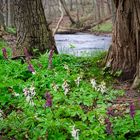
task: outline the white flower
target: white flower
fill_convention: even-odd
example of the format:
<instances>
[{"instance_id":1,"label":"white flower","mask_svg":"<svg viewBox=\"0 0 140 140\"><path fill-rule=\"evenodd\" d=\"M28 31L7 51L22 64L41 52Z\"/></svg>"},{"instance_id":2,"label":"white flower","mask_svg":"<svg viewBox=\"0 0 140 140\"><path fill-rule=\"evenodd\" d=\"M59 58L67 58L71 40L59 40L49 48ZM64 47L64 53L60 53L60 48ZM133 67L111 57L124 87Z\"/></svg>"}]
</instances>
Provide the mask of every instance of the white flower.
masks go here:
<instances>
[{"instance_id":1,"label":"white flower","mask_svg":"<svg viewBox=\"0 0 140 140\"><path fill-rule=\"evenodd\" d=\"M26 98L26 101L30 104L28 105L34 106L33 97L35 96L36 92L35 91L35 87L33 85L29 88L24 88L23 91Z\"/></svg>"},{"instance_id":2,"label":"white flower","mask_svg":"<svg viewBox=\"0 0 140 140\"><path fill-rule=\"evenodd\" d=\"M36 71L32 72L33 75L37 74L36 73Z\"/></svg>"},{"instance_id":3,"label":"white flower","mask_svg":"<svg viewBox=\"0 0 140 140\"><path fill-rule=\"evenodd\" d=\"M106 85L104 81L102 81L100 85L97 87L97 91L100 91L103 95L106 91Z\"/></svg>"},{"instance_id":4,"label":"white flower","mask_svg":"<svg viewBox=\"0 0 140 140\"><path fill-rule=\"evenodd\" d=\"M29 105L34 106L34 103L32 97L28 95L26 98L27 103L29 103Z\"/></svg>"},{"instance_id":5,"label":"white flower","mask_svg":"<svg viewBox=\"0 0 140 140\"><path fill-rule=\"evenodd\" d=\"M24 88L23 91L23 92L26 97L29 93L29 89L28 88Z\"/></svg>"},{"instance_id":6,"label":"white flower","mask_svg":"<svg viewBox=\"0 0 140 140\"><path fill-rule=\"evenodd\" d=\"M90 81L92 85L92 86L96 91L97 88L97 86L96 88L97 84L95 80L96 79L91 79Z\"/></svg>"},{"instance_id":7,"label":"white flower","mask_svg":"<svg viewBox=\"0 0 140 140\"><path fill-rule=\"evenodd\" d=\"M53 91L58 91L59 88L57 84L53 83L52 86L52 88L55 90Z\"/></svg>"},{"instance_id":8,"label":"white flower","mask_svg":"<svg viewBox=\"0 0 140 140\"><path fill-rule=\"evenodd\" d=\"M3 120L3 112L0 108L0 120Z\"/></svg>"},{"instance_id":9,"label":"white flower","mask_svg":"<svg viewBox=\"0 0 140 140\"><path fill-rule=\"evenodd\" d=\"M13 96L17 97L21 95L20 94L15 92L14 91Z\"/></svg>"},{"instance_id":10,"label":"white flower","mask_svg":"<svg viewBox=\"0 0 140 140\"><path fill-rule=\"evenodd\" d=\"M29 89L29 90L31 94L31 96L35 96L36 92L35 91L35 87L32 85Z\"/></svg>"},{"instance_id":11,"label":"white flower","mask_svg":"<svg viewBox=\"0 0 140 140\"><path fill-rule=\"evenodd\" d=\"M64 64L64 69L69 70L69 69L68 65Z\"/></svg>"},{"instance_id":12,"label":"white flower","mask_svg":"<svg viewBox=\"0 0 140 140\"><path fill-rule=\"evenodd\" d=\"M26 98L26 101L29 103L31 99L32 98L28 95Z\"/></svg>"},{"instance_id":13,"label":"white flower","mask_svg":"<svg viewBox=\"0 0 140 140\"><path fill-rule=\"evenodd\" d=\"M77 132L81 131L79 129L75 129L75 125L71 127L73 128L72 129L71 134L74 139L75 140L79 140L79 133Z\"/></svg>"},{"instance_id":14,"label":"white flower","mask_svg":"<svg viewBox=\"0 0 140 140\"><path fill-rule=\"evenodd\" d=\"M66 80L65 80L63 84L62 85L63 91L64 89L64 94L67 95L69 91L70 90L69 85Z\"/></svg>"},{"instance_id":15,"label":"white flower","mask_svg":"<svg viewBox=\"0 0 140 140\"><path fill-rule=\"evenodd\" d=\"M33 100L30 100L29 105L34 106L34 104Z\"/></svg>"},{"instance_id":16,"label":"white flower","mask_svg":"<svg viewBox=\"0 0 140 140\"><path fill-rule=\"evenodd\" d=\"M75 81L76 85L79 87L81 79L81 76L77 77L77 79Z\"/></svg>"}]
</instances>

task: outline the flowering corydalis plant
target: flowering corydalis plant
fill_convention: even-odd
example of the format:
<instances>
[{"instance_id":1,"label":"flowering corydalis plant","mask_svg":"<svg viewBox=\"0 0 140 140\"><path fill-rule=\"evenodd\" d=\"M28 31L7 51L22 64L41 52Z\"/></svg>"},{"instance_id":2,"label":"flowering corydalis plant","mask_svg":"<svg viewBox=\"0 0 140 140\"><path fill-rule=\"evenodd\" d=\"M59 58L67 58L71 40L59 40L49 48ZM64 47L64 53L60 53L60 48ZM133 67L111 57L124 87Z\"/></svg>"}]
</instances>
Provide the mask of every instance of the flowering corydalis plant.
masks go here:
<instances>
[{"instance_id":1,"label":"flowering corydalis plant","mask_svg":"<svg viewBox=\"0 0 140 140\"><path fill-rule=\"evenodd\" d=\"M114 112L112 108L111 107L107 109L107 115L110 116L114 116Z\"/></svg>"},{"instance_id":2,"label":"flowering corydalis plant","mask_svg":"<svg viewBox=\"0 0 140 140\"><path fill-rule=\"evenodd\" d=\"M0 120L3 120L3 114L4 114L2 110L0 108Z\"/></svg>"},{"instance_id":3,"label":"flowering corydalis plant","mask_svg":"<svg viewBox=\"0 0 140 140\"><path fill-rule=\"evenodd\" d=\"M97 86L96 88L97 84L95 79L91 79L90 81L92 86L95 90L97 90Z\"/></svg>"},{"instance_id":4,"label":"flowering corydalis plant","mask_svg":"<svg viewBox=\"0 0 140 140\"><path fill-rule=\"evenodd\" d=\"M24 88L23 91L25 98L26 96L26 101L32 106L34 106L33 97L36 95L35 88L33 85L29 88Z\"/></svg>"},{"instance_id":5,"label":"flowering corydalis plant","mask_svg":"<svg viewBox=\"0 0 140 140\"><path fill-rule=\"evenodd\" d=\"M6 48L3 48L2 51L4 59L8 59L8 57Z\"/></svg>"},{"instance_id":6,"label":"flowering corydalis plant","mask_svg":"<svg viewBox=\"0 0 140 140\"><path fill-rule=\"evenodd\" d=\"M70 89L69 86L68 81L67 83L66 79L62 85L62 89L64 90L64 94L67 95Z\"/></svg>"},{"instance_id":7,"label":"flowering corydalis plant","mask_svg":"<svg viewBox=\"0 0 140 140\"><path fill-rule=\"evenodd\" d=\"M135 114L135 106L133 102L130 102L129 109L130 107L130 114L131 118L134 118Z\"/></svg>"},{"instance_id":8,"label":"flowering corydalis plant","mask_svg":"<svg viewBox=\"0 0 140 140\"><path fill-rule=\"evenodd\" d=\"M48 91L45 96L46 96L46 99L45 108L48 107L52 107L52 97L50 93Z\"/></svg>"},{"instance_id":9,"label":"flowering corydalis plant","mask_svg":"<svg viewBox=\"0 0 140 140\"><path fill-rule=\"evenodd\" d=\"M57 84L54 83L50 86L55 90L53 91L58 91L59 87Z\"/></svg>"},{"instance_id":10,"label":"flowering corydalis plant","mask_svg":"<svg viewBox=\"0 0 140 140\"><path fill-rule=\"evenodd\" d=\"M49 55L49 59L48 66L49 69L52 68L52 60L54 51L53 47L50 51Z\"/></svg>"},{"instance_id":11,"label":"flowering corydalis plant","mask_svg":"<svg viewBox=\"0 0 140 140\"><path fill-rule=\"evenodd\" d=\"M130 110L130 115L133 120L133 124L135 125L135 119L134 121L135 113L135 106L133 102L130 102L129 108Z\"/></svg>"},{"instance_id":12,"label":"flowering corydalis plant","mask_svg":"<svg viewBox=\"0 0 140 140\"><path fill-rule=\"evenodd\" d=\"M75 81L76 85L79 87L81 79L81 76L77 77L77 79Z\"/></svg>"},{"instance_id":13,"label":"flowering corydalis plant","mask_svg":"<svg viewBox=\"0 0 140 140\"><path fill-rule=\"evenodd\" d=\"M97 91L101 92L102 94L106 93L106 85L104 81L101 82L101 84L97 84L95 79L91 79L90 81L93 88Z\"/></svg>"},{"instance_id":14,"label":"flowering corydalis plant","mask_svg":"<svg viewBox=\"0 0 140 140\"><path fill-rule=\"evenodd\" d=\"M113 131L112 130L112 124L109 119L110 118L105 118L106 131L107 134L110 135L111 135Z\"/></svg>"},{"instance_id":15,"label":"flowering corydalis plant","mask_svg":"<svg viewBox=\"0 0 140 140\"><path fill-rule=\"evenodd\" d=\"M75 140L79 140L79 132L80 130L75 128L75 124L73 127L72 125L72 129L71 134L74 139Z\"/></svg>"},{"instance_id":16,"label":"flowering corydalis plant","mask_svg":"<svg viewBox=\"0 0 140 140\"><path fill-rule=\"evenodd\" d=\"M97 91L100 91L103 95L106 91L106 85L104 81L102 81L100 85L97 87Z\"/></svg>"},{"instance_id":17,"label":"flowering corydalis plant","mask_svg":"<svg viewBox=\"0 0 140 140\"><path fill-rule=\"evenodd\" d=\"M28 65L28 69L31 73L32 71L32 74L35 74L36 73L32 64L30 64Z\"/></svg>"}]
</instances>

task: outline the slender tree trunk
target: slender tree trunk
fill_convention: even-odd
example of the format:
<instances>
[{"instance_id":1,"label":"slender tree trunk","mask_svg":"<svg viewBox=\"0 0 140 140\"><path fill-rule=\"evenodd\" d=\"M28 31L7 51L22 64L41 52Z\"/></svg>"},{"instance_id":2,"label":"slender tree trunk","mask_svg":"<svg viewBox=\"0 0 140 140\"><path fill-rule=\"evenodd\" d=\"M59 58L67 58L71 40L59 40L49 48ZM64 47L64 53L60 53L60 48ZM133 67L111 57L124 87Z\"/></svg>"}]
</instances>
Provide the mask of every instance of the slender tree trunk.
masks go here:
<instances>
[{"instance_id":1,"label":"slender tree trunk","mask_svg":"<svg viewBox=\"0 0 140 140\"><path fill-rule=\"evenodd\" d=\"M79 6L78 0L76 0L76 11L77 19L77 23L81 22L80 21L79 16L79 8L78 4Z\"/></svg>"},{"instance_id":2,"label":"slender tree trunk","mask_svg":"<svg viewBox=\"0 0 140 140\"><path fill-rule=\"evenodd\" d=\"M61 3L66 13L70 20L72 24L76 24L76 23L70 14L70 12L68 8L67 7L65 0L60 0Z\"/></svg>"},{"instance_id":3,"label":"slender tree trunk","mask_svg":"<svg viewBox=\"0 0 140 140\"><path fill-rule=\"evenodd\" d=\"M136 76L138 80L140 76L140 68L139 64L140 58L140 1L138 0L114 0L114 1L116 8L116 18L114 27L113 36L112 45L109 51L107 59L107 65L111 67L114 72L118 70L121 70L122 72L122 80L125 80L133 78Z\"/></svg>"},{"instance_id":4,"label":"slender tree trunk","mask_svg":"<svg viewBox=\"0 0 140 140\"><path fill-rule=\"evenodd\" d=\"M74 10L73 9L73 0L70 0L70 11Z\"/></svg>"},{"instance_id":5,"label":"slender tree trunk","mask_svg":"<svg viewBox=\"0 0 140 140\"><path fill-rule=\"evenodd\" d=\"M52 33L47 24L43 8L41 0L16 0L15 7L15 20L17 31L17 41L16 52L13 54L18 56L23 55L24 52L23 51L24 48L27 48L30 54L34 56L35 55L37 55L41 53L45 53L48 50L52 49L52 48L57 52L54 39L52 35Z\"/></svg>"}]
</instances>

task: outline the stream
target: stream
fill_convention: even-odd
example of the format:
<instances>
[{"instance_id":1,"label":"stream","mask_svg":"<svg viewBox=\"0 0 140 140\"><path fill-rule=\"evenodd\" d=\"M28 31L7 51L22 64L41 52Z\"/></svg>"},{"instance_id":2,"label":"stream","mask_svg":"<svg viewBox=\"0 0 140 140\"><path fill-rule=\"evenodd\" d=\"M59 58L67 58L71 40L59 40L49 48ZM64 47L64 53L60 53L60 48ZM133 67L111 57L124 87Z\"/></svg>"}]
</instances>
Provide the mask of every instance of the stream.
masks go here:
<instances>
[{"instance_id":1,"label":"stream","mask_svg":"<svg viewBox=\"0 0 140 140\"><path fill-rule=\"evenodd\" d=\"M78 33L74 34L57 34L55 35L56 45L59 53L62 54L68 54L78 56L90 56L97 52L101 51L105 51L108 50L108 49L111 44L112 37L108 35L103 35L105 36L99 35L100 36L84 33Z\"/></svg>"}]
</instances>

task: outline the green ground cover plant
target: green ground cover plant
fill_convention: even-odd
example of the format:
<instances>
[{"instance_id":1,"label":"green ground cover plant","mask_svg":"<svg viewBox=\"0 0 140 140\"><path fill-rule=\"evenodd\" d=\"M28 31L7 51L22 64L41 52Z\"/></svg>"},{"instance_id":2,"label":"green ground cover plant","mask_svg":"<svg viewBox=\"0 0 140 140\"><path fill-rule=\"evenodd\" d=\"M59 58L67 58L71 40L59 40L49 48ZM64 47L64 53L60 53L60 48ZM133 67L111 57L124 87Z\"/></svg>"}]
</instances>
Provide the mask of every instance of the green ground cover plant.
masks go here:
<instances>
[{"instance_id":1,"label":"green ground cover plant","mask_svg":"<svg viewBox=\"0 0 140 140\"><path fill-rule=\"evenodd\" d=\"M140 112L135 110L133 104L131 104L130 109L122 116L112 116L108 108L111 104L109 103L118 96L122 96L125 92L121 90L116 90L112 88L113 79L109 73L105 73L103 68L101 67L101 63L105 56L105 53L100 53L92 57L77 57L65 55L53 55L53 68L48 70L48 53L42 55L37 59L32 59L30 67L25 61L23 64L21 60L17 60L5 59L1 50L0 55L0 126L0 135L3 139L30 140L96 140L122 140L127 138L130 139L138 139L140 127L139 122ZM0 40L0 48L6 48L8 51L7 55L10 56L10 49L7 48L6 42Z\"/></svg>"},{"instance_id":2,"label":"green ground cover plant","mask_svg":"<svg viewBox=\"0 0 140 140\"><path fill-rule=\"evenodd\" d=\"M112 32L112 24L109 22L105 22L107 23L103 23L94 27L92 30L94 32L98 32L101 33L99 32L104 33Z\"/></svg>"}]
</instances>

